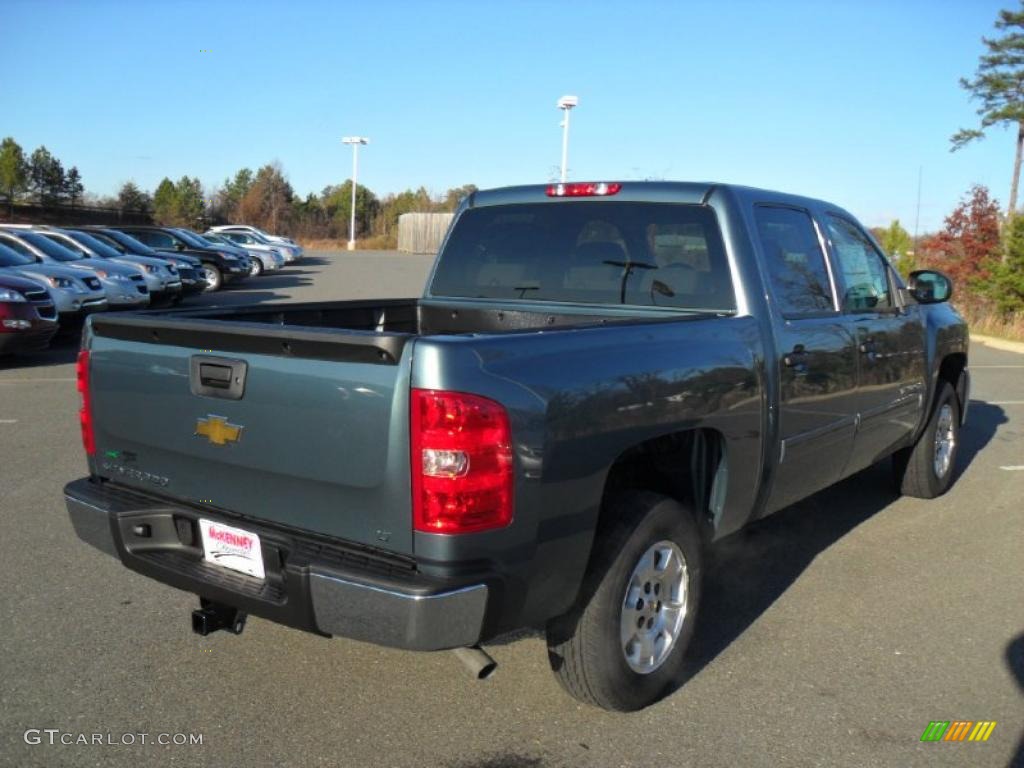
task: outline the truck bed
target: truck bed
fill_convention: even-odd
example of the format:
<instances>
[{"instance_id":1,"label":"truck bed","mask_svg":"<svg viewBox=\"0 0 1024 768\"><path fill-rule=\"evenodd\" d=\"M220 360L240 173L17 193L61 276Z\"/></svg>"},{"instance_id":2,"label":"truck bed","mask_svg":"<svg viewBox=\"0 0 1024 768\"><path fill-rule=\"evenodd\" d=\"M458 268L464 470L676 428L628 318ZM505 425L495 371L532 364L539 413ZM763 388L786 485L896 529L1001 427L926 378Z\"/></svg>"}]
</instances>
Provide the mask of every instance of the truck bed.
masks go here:
<instances>
[{"instance_id":1,"label":"truck bed","mask_svg":"<svg viewBox=\"0 0 1024 768\"><path fill-rule=\"evenodd\" d=\"M536 309L536 303L451 301L412 299L267 304L197 309L147 311L125 315L103 315L93 318L92 328L96 335L123 340L183 346L200 346L221 352L266 354L314 359L387 364L396 364L408 339L425 335L484 334L546 330L654 320L680 320L682 313L607 307L594 308L559 305L550 309Z\"/></svg>"}]
</instances>

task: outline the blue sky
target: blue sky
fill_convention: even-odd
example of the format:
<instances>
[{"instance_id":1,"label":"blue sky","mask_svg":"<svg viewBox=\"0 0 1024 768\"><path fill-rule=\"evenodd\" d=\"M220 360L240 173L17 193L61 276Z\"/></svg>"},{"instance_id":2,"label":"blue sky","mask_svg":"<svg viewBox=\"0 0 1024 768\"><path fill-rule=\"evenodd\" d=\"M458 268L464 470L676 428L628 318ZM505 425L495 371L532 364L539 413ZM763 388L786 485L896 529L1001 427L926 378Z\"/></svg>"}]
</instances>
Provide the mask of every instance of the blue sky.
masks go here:
<instances>
[{"instance_id":1,"label":"blue sky","mask_svg":"<svg viewBox=\"0 0 1024 768\"><path fill-rule=\"evenodd\" d=\"M770 187L834 200L873 226L897 217L913 231L919 168L924 168L920 230L934 229L972 183L983 183L1004 203L1010 182L1014 135L997 128L981 143L950 155L948 136L975 123L974 107L956 81L972 72L999 8L1012 0L838 0L807 2L643 2L636 1L492 2L219 2L2 0L0 22L7 32L0 54L1 135L13 135L28 152L43 143L65 163L78 165L88 190L108 195L129 179L151 190L163 176L197 175L209 188L240 168L278 160L301 195L349 178L352 152L340 144L341 135L362 134L372 139L360 157L360 180L379 194L422 185L435 192L471 181L483 187L548 181L559 161L561 134L555 100L564 93L578 93L581 105L573 112L569 162L571 178L716 180Z\"/></svg>"}]
</instances>

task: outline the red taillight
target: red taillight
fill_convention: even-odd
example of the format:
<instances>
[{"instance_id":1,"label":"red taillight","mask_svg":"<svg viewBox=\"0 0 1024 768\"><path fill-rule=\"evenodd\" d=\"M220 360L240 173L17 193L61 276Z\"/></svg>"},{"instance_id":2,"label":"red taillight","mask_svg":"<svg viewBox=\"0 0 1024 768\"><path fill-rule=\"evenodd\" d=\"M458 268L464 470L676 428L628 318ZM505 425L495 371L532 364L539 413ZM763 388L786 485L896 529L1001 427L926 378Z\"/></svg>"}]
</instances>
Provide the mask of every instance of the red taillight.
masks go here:
<instances>
[{"instance_id":1,"label":"red taillight","mask_svg":"<svg viewBox=\"0 0 1024 768\"><path fill-rule=\"evenodd\" d=\"M513 464L508 414L500 404L479 396L455 392L413 389L410 402L411 458L414 529L425 532L451 534L475 532L503 527L511 523L513 511Z\"/></svg>"},{"instance_id":2,"label":"red taillight","mask_svg":"<svg viewBox=\"0 0 1024 768\"><path fill-rule=\"evenodd\" d=\"M562 183L548 185L546 192L547 196L556 197L608 196L617 194L621 189L621 183L613 182L588 182L586 183Z\"/></svg>"},{"instance_id":3,"label":"red taillight","mask_svg":"<svg viewBox=\"0 0 1024 768\"><path fill-rule=\"evenodd\" d=\"M81 406L79 412L82 440L85 451L90 456L95 455L95 441L93 425L89 376L90 372L89 364L90 358L90 350L81 350L78 354L76 365L77 390L81 395Z\"/></svg>"}]
</instances>

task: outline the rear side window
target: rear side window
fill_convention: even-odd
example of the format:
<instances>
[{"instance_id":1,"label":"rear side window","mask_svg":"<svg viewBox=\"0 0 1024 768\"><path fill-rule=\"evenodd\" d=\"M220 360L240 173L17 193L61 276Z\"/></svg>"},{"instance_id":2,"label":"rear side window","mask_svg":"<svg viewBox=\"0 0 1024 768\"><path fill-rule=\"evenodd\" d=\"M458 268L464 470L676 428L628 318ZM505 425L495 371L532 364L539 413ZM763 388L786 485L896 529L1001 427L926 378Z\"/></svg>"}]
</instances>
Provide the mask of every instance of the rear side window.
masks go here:
<instances>
[{"instance_id":1,"label":"rear side window","mask_svg":"<svg viewBox=\"0 0 1024 768\"><path fill-rule=\"evenodd\" d=\"M868 238L856 225L844 218L830 214L825 219L836 263L844 285L843 308L847 311L874 311L892 308L894 305L887 266L882 257Z\"/></svg>"},{"instance_id":2,"label":"rear side window","mask_svg":"<svg viewBox=\"0 0 1024 768\"><path fill-rule=\"evenodd\" d=\"M659 203L574 201L568 202L488 206L466 210L459 218L440 257L431 287L432 296L551 301L718 310L735 309L731 277L714 211L704 206Z\"/></svg>"},{"instance_id":3,"label":"rear side window","mask_svg":"<svg viewBox=\"0 0 1024 768\"><path fill-rule=\"evenodd\" d=\"M758 233L773 294L782 314L788 316L814 314L835 310L832 291L824 255L811 218L806 211L785 207L755 206L755 216Z\"/></svg>"},{"instance_id":4,"label":"rear side window","mask_svg":"<svg viewBox=\"0 0 1024 768\"><path fill-rule=\"evenodd\" d=\"M74 261L80 259L81 255L58 243L41 234L31 232L27 232L21 235L24 240L45 253L52 258L62 261Z\"/></svg>"},{"instance_id":5,"label":"rear side window","mask_svg":"<svg viewBox=\"0 0 1024 768\"><path fill-rule=\"evenodd\" d=\"M30 252L25 253L21 252L15 248L15 244L5 239L0 239L0 267L21 266L35 263L34 257L31 256Z\"/></svg>"}]
</instances>

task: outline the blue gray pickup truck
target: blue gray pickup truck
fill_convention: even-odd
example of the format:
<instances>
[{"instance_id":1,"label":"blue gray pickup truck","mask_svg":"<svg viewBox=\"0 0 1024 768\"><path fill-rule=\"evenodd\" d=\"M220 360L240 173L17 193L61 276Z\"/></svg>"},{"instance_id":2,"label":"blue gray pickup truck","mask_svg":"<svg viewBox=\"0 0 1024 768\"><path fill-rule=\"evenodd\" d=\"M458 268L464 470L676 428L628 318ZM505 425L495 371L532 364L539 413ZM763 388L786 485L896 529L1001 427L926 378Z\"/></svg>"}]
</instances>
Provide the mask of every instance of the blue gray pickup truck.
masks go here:
<instances>
[{"instance_id":1,"label":"blue gray pickup truck","mask_svg":"<svg viewBox=\"0 0 1024 768\"><path fill-rule=\"evenodd\" d=\"M892 462L896 486L906 494L929 499L949 489L969 399L968 328L947 301L953 288L941 272L921 271L902 281L866 230L849 213L824 201L717 183L599 183L519 187L475 192L461 204L421 299L291 303L90 317L78 363L82 431L90 475L65 486L67 506L78 536L140 574L200 596L192 629L240 631L250 614L325 636L341 636L415 651L454 649L482 676L492 667L480 644L522 627L546 630L551 665L566 691L583 701L614 710L637 710L673 690L701 608L704 553L714 541L884 459Z\"/></svg>"}]
</instances>

